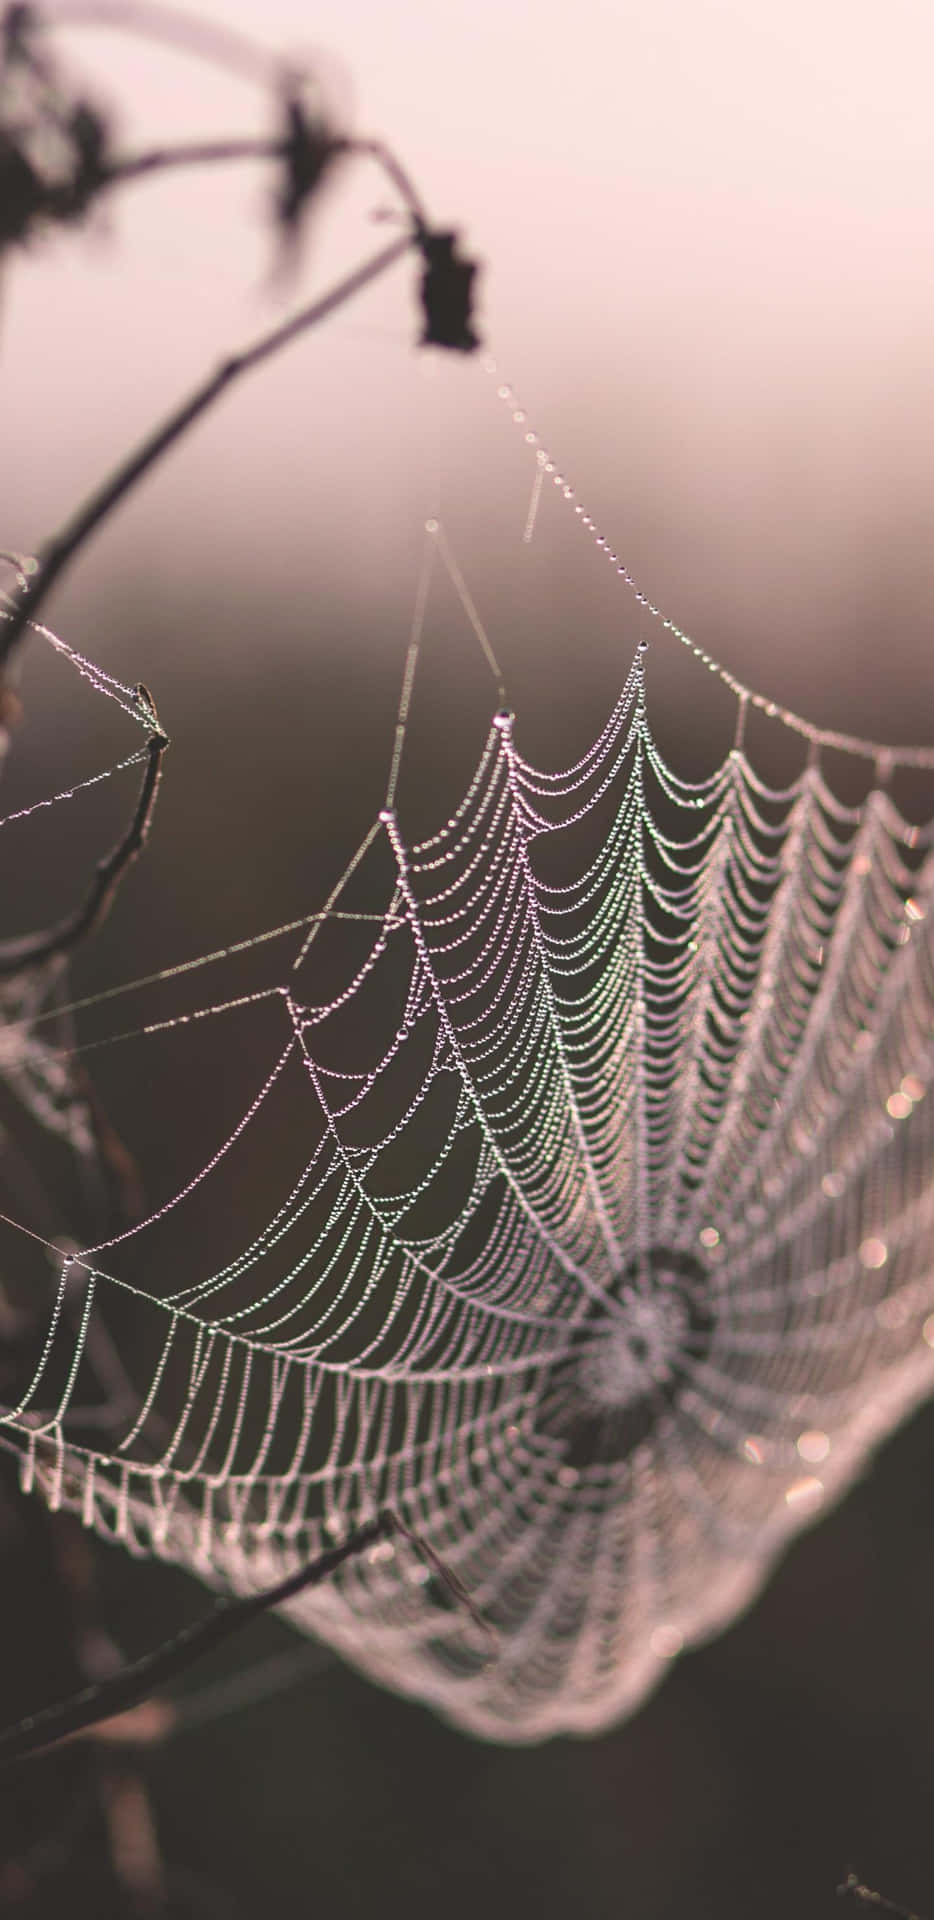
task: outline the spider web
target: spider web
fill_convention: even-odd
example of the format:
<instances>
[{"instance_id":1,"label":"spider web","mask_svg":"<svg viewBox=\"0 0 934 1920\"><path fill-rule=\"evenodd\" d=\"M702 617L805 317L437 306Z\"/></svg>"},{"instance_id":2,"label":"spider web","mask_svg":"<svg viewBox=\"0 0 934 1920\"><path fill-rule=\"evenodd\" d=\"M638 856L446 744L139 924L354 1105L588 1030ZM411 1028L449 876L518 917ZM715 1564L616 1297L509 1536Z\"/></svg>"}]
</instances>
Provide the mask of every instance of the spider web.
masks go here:
<instances>
[{"instance_id":1,"label":"spider web","mask_svg":"<svg viewBox=\"0 0 934 1920\"><path fill-rule=\"evenodd\" d=\"M252 1098L185 1184L141 1220L95 1245L78 1246L8 1221L8 1258L31 1246L51 1284L48 1320L1 1426L21 1456L22 1483L134 1551L179 1561L214 1585L245 1593L273 1583L389 1505L451 1565L496 1633L496 1652L403 1543L386 1542L289 1606L289 1616L387 1684L430 1702L463 1727L503 1742L600 1729L636 1705L679 1650L717 1629L750 1600L783 1544L844 1490L878 1438L934 1385L934 1159L928 1091L934 1059L934 829L907 821L887 787L898 764L934 771L934 752L884 750L767 710L808 742L806 765L785 786L766 783L744 746L748 709L767 706L696 648L698 671L717 670L736 698L736 741L721 765L700 781L681 780L655 743L646 704L643 640L604 728L576 764L556 774L523 758L512 713L497 712L467 793L437 833L411 842L394 801L429 586L426 565L413 629L386 805L319 915L172 971L185 988L197 966L261 954L268 972L241 990L146 1023L151 1041L219 1016L252 1033L259 1070ZM49 976L8 984L0 1074L44 1126L54 1112L77 1154L91 1154L80 1102L68 1102L68 1049L43 1038ZM284 1143L274 1209L250 1223L250 1167L263 1135ZM829 748L871 761L874 784L859 806L838 797L823 766ZM429 552L440 551L493 668L496 659L440 527L429 522ZM134 1377L132 1395L101 1392L101 1330ZM565 484L539 445L529 533L545 478ZM223 1220L225 1258L210 1265L202 1244ZM578 504L585 526L629 585L627 572Z\"/></svg>"}]
</instances>

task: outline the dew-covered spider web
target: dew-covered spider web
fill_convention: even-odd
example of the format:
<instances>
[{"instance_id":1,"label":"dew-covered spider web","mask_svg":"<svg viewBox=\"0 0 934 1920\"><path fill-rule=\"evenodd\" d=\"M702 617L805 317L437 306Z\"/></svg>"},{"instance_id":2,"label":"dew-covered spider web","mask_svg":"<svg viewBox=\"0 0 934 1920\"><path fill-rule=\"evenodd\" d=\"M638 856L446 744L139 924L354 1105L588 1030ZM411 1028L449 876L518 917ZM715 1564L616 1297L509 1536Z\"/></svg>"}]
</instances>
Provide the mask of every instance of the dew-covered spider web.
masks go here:
<instances>
[{"instance_id":1,"label":"dew-covered spider web","mask_svg":"<svg viewBox=\"0 0 934 1920\"><path fill-rule=\"evenodd\" d=\"M801 770L783 786L767 783L746 751L745 717L766 702L721 673L736 701L735 745L702 780L684 781L652 737L641 640L607 722L574 766L543 772L523 757L521 719L499 710L462 802L429 837L410 839L397 790L408 708L430 596L425 564L385 805L331 897L306 921L158 976L187 998L133 1030L150 1047L179 1044L215 1018L249 1038L253 1093L179 1189L95 1245L52 1237L24 1203L3 1230L3 1263L33 1263L49 1307L1 1429L20 1454L23 1483L137 1553L178 1561L215 1586L245 1593L272 1583L389 1506L450 1564L496 1633L495 1650L403 1542L387 1541L290 1605L290 1617L386 1684L430 1702L463 1728L505 1742L601 1728L633 1708L676 1653L727 1622L755 1593L782 1545L846 1487L876 1441L934 1385L934 864L931 828L903 818L890 784L901 763L934 773L934 752L887 750L771 714L803 739ZM61 1022L82 1024L57 961L5 983L2 1080L41 1128L57 1127L80 1160L101 1154ZM251 1216L251 1163L270 1137L281 1160L274 1204ZM838 797L824 763L832 750L874 770L859 805ZM207 961L222 975L238 950L263 967L231 993L199 995ZM428 556L441 554L496 671L491 645L439 526L429 523ZM627 584L625 569L578 506L579 517ZM202 1257L207 1230L224 1250L215 1265ZM539 446L537 488L554 472ZM663 645L686 639L665 619Z\"/></svg>"}]
</instances>

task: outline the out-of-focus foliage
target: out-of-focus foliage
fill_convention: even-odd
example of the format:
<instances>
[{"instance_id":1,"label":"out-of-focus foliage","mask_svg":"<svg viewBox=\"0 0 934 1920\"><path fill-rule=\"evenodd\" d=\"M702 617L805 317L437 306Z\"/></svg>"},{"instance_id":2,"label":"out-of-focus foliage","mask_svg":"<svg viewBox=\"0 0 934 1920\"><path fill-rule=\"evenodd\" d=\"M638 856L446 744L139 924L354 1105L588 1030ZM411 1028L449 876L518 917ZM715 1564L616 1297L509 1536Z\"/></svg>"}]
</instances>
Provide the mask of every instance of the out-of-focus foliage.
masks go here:
<instances>
[{"instance_id":1,"label":"out-of-focus foliage","mask_svg":"<svg viewBox=\"0 0 934 1920\"><path fill-rule=\"evenodd\" d=\"M0 250L29 241L50 225L77 222L84 218L107 179L110 159L111 127L103 112L70 83L59 62L48 53L34 9L19 4L8 7L2 22L0 45Z\"/></svg>"}]
</instances>

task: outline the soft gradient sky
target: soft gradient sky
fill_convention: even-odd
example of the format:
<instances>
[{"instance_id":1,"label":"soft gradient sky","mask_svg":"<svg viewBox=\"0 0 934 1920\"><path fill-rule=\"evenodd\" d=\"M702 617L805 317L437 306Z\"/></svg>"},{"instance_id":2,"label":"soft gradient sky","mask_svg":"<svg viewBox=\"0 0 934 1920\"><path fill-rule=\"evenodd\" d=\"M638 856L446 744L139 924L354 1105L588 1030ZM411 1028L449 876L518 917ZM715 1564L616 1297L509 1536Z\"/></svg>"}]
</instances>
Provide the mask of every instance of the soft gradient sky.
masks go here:
<instances>
[{"instance_id":1,"label":"soft gradient sky","mask_svg":"<svg viewBox=\"0 0 934 1920\"><path fill-rule=\"evenodd\" d=\"M932 13L922 0L813 4L608 0L443 0L323 0L312 9L298 0L209 0L201 11L297 55L319 53L358 130L385 134L408 165L438 220L456 222L484 262L483 331L534 420L650 593L739 673L828 722L915 732L934 687L928 636L934 569L928 524L934 462ZM504 581L483 578L504 523L522 525L529 478L475 366L446 363L431 376L413 351L412 269L407 265L236 397L195 434L98 544L62 602L86 629L107 585L145 574L151 597L185 572L278 586L320 607L322 593L352 610L362 655L404 646L419 525L433 501L439 425L445 516L454 519L466 569L494 628ZM58 239L10 276L4 291L0 375L4 452L0 497L4 543L33 548L116 454L202 369L381 239L367 217L388 195L364 168L338 187L318 226L300 286L270 294L262 180L247 172L152 183L120 198L99 236ZM266 106L251 87L119 33L87 28L68 34L67 49L119 111L127 143L266 126ZM550 671L574 625L576 648L600 650L624 613L578 542L548 584L563 636L515 638L515 667L542 642Z\"/></svg>"}]
</instances>

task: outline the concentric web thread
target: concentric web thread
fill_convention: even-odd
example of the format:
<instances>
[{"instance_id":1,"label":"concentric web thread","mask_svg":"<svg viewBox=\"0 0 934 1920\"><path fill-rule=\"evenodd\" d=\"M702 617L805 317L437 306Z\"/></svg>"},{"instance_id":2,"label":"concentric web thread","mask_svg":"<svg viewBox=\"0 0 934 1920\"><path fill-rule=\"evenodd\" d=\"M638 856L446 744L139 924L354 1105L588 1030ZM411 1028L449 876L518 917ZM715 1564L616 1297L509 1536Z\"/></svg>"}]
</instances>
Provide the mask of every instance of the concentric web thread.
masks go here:
<instances>
[{"instance_id":1,"label":"concentric web thread","mask_svg":"<svg viewBox=\"0 0 934 1920\"><path fill-rule=\"evenodd\" d=\"M908 823L880 777L859 807L835 797L821 751L843 741L780 715L812 744L806 767L783 788L764 783L742 744L748 692L737 683L737 744L706 779L686 783L662 757L648 721L642 643L605 727L573 767L544 773L522 757L512 713L498 711L467 793L439 832L411 843L395 795L429 589L430 557L419 590L385 806L321 913L262 936L277 959L273 980L137 1028L146 1043L195 1018L259 1024L266 1063L236 1125L168 1202L101 1244L58 1247L23 1220L5 1226L5 1260L33 1247L53 1275L47 1323L1 1428L21 1456L23 1485L139 1554L159 1554L239 1593L269 1585L389 1505L451 1565L496 1633L495 1652L401 1543L386 1542L289 1607L291 1617L387 1684L430 1702L461 1726L503 1742L600 1729L635 1706L677 1652L723 1624L753 1595L783 1543L844 1489L876 1440L934 1384L934 1171L930 1087L934 1053L934 828ZM274 1212L235 1231L221 1264L166 1262L164 1234L210 1214L213 1192L246 1191L252 1152L287 1110L289 1151ZM1 1072L41 1039L43 1006L23 980L9 1006ZM134 1378L122 1408L101 1391L101 1330ZM934 755L848 743L878 763L934 767ZM65 1072L68 1054L43 1042L32 1076ZM173 969L185 982L260 940ZM427 540L464 587L441 529L431 522Z\"/></svg>"}]
</instances>

